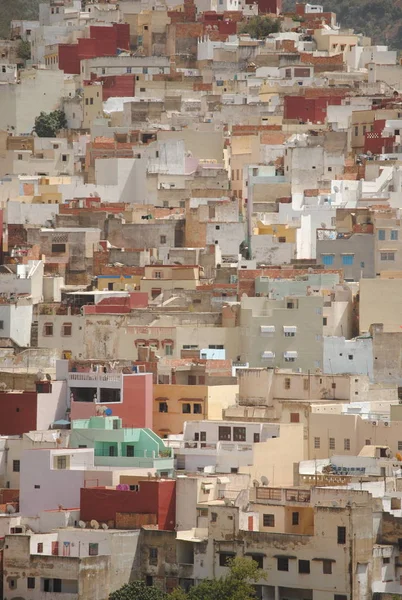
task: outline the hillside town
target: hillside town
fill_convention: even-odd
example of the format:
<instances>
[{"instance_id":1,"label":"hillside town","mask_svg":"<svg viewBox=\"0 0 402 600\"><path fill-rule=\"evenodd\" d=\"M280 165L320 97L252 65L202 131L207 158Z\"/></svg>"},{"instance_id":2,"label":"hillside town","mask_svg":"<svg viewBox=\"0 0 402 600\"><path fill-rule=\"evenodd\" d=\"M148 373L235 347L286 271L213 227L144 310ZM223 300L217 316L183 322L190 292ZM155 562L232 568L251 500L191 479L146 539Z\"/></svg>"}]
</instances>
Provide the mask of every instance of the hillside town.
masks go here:
<instances>
[{"instance_id":1,"label":"hillside town","mask_svg":"<svg viewBox=\"0 0 402 600\"><path fill-rule=\"evenodd\" d=\"M398 50L375 45L360 32L345 28L324 6L298 2L289 13L278 0L48 0L40 5L38 20L12 20L8 39L0 40L0 600L107 600L128 584L139 583L165 598L226 577L238 558L258 566L252 587L255 600L392 600L402 597L402 63ZM149 600L139 594L120 598Z\"/></svg>"}]
</instances>

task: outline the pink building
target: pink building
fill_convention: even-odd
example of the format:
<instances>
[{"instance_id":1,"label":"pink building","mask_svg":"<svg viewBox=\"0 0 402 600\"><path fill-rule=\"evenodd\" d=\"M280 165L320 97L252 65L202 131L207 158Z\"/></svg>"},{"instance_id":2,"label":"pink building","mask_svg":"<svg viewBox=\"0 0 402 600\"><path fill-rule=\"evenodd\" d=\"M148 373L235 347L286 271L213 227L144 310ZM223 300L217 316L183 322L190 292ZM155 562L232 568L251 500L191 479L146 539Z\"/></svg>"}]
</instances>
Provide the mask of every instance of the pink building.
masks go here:
<instances>
[{"instance_id":1,"label":"pink building","mask_svg":"<svg viewBox=\"0 0 402 600\"><path fill-rule=\"evenodd\" d=\"M56 378L67 380L67 391L71 420L83 419L102 414L109 409L112 415L118 416L122 419L123 427L144 428L153 428L152 412L153 396L153 373L138 372L141 368L136 366L112 369L101 364L95 365L91 370L91 365L80 363L73 367L74 370L69 371L69 361L58 361Z\"/></svg>"}]
</instances>

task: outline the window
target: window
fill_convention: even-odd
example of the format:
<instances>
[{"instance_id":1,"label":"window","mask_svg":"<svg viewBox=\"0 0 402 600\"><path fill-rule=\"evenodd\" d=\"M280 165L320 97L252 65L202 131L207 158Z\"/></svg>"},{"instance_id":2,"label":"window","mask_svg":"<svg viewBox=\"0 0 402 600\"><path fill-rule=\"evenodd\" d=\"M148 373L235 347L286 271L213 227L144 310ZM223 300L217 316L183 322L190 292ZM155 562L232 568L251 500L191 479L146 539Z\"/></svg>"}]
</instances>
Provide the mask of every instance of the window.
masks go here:
<instances>
[{"instance_id":1,"label":"window","mask_svg":"<svg viewBox=\"0 0 402 600\"><path fill-rule=\"evenodd\" d=\"M30 589L35 589L35 578L33 577L28 577L27 580L27 588Z\"/></svg>"},{"instance_id":2,"label":"window","mask_svg":"<svg viewBox=\"0 0 402 600\"><path fill-rule=\"evenodd\" d=\"M166 344L165 347L165 355L168 356L172 356L173 352L173 348L172 344Z\"/></svg>"},{"instance_id":3,"label":"window","mask_svg":"<svg viewBox=\"0 0 402 600\"><path fill-rule=\"evenodd\" d=\"M58 553L59 548L58 545L58 541L54 541L56 542L51 542L51 554L54 556L58 556L59 552Z\"/></svg>"},{"instance_id":4,"label":"window","mask_svg":"<svg viewBox=\"0 0 402 600\"><path fill-rule=\"evenodd\" d=\"M4 321L2 320L0 320L0 329L4 329Z\"/></svg>"},{"instance_id":5,"label":"window","mask_svg":"<svg viewBox=\"0 0 402 600\"><path fill-rule=\"evenodd\" d=\"M280 571L289 571L289 559L284 557L278 557L277 560L277 570Z\"/></svg>"},{"instance_id":6,"label":"window","mask_svg":"<svg viewBox=\"0 0 402 600\"><path fill-rule=\"evenodd\" d=\"M155 271L154 274L154 278L158 278L159 279L163 278L163 273L160 271Z\"/></svg>"},{"instance_id":7,"label":"window","mask_svg":"<svg viewBox=\"0 0 402 600\"><path fill-rule=\"evenodd\" d=\"M202 404L198 403L194 403L193 408L193 414L202 414Z\"/></svg>"},{"instance_id":8,"label":"window","mask_svg":"<svg viewBox=\"0 0 402 600\"><path fill-rule=\"evenodd\" d=\"M21 161L23 160L23 155L22 154L18 154L18 160Z\"/></svg>"},{"instance_id":9,"label":"window","mask_svg":"<svg viewBox=\"0 0 402 600\"><path fill-rule=\"evenodd\" d=\"M293 423L299 423L300 421L300 414L298 413L290 413L290 422Z\"/></svg>"},{"instance_id":10,"label":"window","mask_svg":"<svg viewBox=\"0 0 402 600\"><path fill-rule=\"evenodd\" d=\"M298 570L300 574L309 574L310 572L310 561L308 560L299 560L298 563Z\"/></svg>"},{"instance_id":11,"label":"window","mask_svg":"<svg viewBox=\"0 0 402 600\"><path fill-rule=\"evenodd\" d=\"M331 388L334 390L336 390L336 383L331 383Z\"/></svg>"},{"instance_id":12,"label":"window","mask_svg":"<svg viewBox=\"0 0 402 600\"><path fill-rule=\"evenodd\" d=\"M319 449L320 447L320 437L315 437L314 440L314 447L315 449Z\"/></svg>"},{"instance_id":13,"label":"window","mask_svg":"<svg viewBox=\"0 0 402 600\"><path fill-rule=\"evenodd\" d=\"M322 261L324 265L328 266L332 266L334 262L334 255L330 254L322 254Z\"/></svg>"},{"instance_id":14,"label":"window","mask_svg":"<svg viewBox=\"0 0 402 600\"><path fill-rule=\"evenodd\" d=\"M62 336L66 337L70 337L72 334L72 323L63 323L62 328Z\"/></svg>"},{"instance_id":15,"label":"window","mask_svg":"<svg viewBox=\"0 0 402 600\"><path fill-rule=\"evenodd\" d=\"M332 167L329 167L327 168L328 172L332 172Z\"/></svg>"},{"instance_id":16,"label":"window","mask_svg":"<svg viewBox=\"0 0 402 600\"><path fill-rule=\"evenodd\" d=\"M65 456L57 456L56 463L56 468L60 470L63 470L67 468L67 457Z\"/></svg>"},{"instance_id":17,"label":"window","mask_svg":"<svg viewBox=\"0 0 402 600\"><path fill-rule=\"evenodd\" d=\"M398 441L398 450L401 451L402 449L402 441Z\"/></svg>"},{"instance_id":18,"label":"window","mask_svg":"<svg viewBox=\"0 0 402 600\"><path fill-rule=\"evenodd\" d=\"M253 442L255 443L259 443L260 441L260 434L258 433L254 433L253 436Z\"/></svg>"},{"instance_id":19,"label":"window","mask_svg":"<svg viewBox=\"0 0 402 600\"><path fill-rule=\"evenodd\" d=\"M97 556L98 554L98 543L89 543L89 556Z\"/></svg>"},{"instance_id":20,"label":"window","mask_svg":"<svg viewBox=\"0 0 402 600\"><path fill-rule=\"evenodd\" d=\"M323 326L327 326L327 319L328 321L327 317L323 317Z\"/></svg>"},{"instance_id":21,"label":"window","mask_svg":"<svg viewBox=\"0 0 402 600\"><path fill-rule=\"evenodd\" d=\"M62 162L67 162L68 158L68 156L64 154L62 156Z\"/></svg>"},{"instance_id":22,"label":"window","mask_svg":"<svg viewBox=\"0 0 402 600\"><path fill-rule=\"evenodd\" d=\"M168 413L168 406L167 402L159 402L159 413Z\"/></svg>"},{"instance_id":23,"label":"window","mask_svg":"<svg viewBox=\"0 0 402 600\"><path fill-rule=\"evenodd\" d=\"M295 337L295 331L285 331L284 334L285 337Z\"/></svg>"},{"instance_id":24,"label":"window","mask_svg":"<svg viewBox=\"0 0 402 600\"><path fill-rule=\"evenodd\" d=\"M246 428L244 427L234 427L233 430L233 441L244 442L246 441Z\"/></svg>"},{"instance_id":25,"label":"window","mask_svg":"<svg viewBox=\"0 0 402 600\"><path fill-rule=\"evenodd\" d=\"M354 261L354 254L348 254L342 256L342 265L346 266L350 266L353 265Z\"/></svg>"},{"instance_id":26,"label":"window","mask_svg":"<svg viewBox=\"0 0 402 600\"><path fill-rule=\"evenodd\" d=\"M354 135L357 136L358 136L358 126L355 126L354 131Z\"/></svg>"},{"instance_id":27,"label":"window","mask_svg":"<svg viewBox=\"0 0 402 600\"><path fill-rule=\"evenodd\" d=\"M218 431L218 437L219 441L231 441L231 427L221 426L219 426Z\"/></svg>"},{"instance_id":28,"label":"window","mask_svg":"<svg viewBox=\"0 0 402 600\"><path fill-rule=\"evenodd\" d=\"M13 460L13 472L20 472L20 460Z\"/></svg>"},{"instance_id":29,"label":"window","mask_svg":"<svg viewBox=\"0 0 402 600\"><path fill-rule=\"evenodd\" d=\"M228 565L228 561L229 561L235 557L234 553L226 552L220 552L219 559L219 565L222 567L227 567Z\"/></svg>"},{"instance_id":30,"label":"window","mask_svg":"<svg viewBox=\"0 0 402 600\"><path fill-rule=\"evenodd\" d=\"M395 259L395 253L393 252L382 252L381 251L380 256L381 261L394 261Z\"/></svg>"},{"instance_id":31,"label":"window","mask_svg":"<svg viewBox=\"0 0 402 600\"><path fill-rule=\"evenodd\" d=\"M43 543L38 543L37 546L37 553L43 553Z\"/></svg>"},{"instance_id":32,"label":"window","mask_svg":"<svg viewBox=\"0 0 402 600\"><path fill-rule=\"evenodd\" d=\"M16 579L13 578L9 580L9 588L11 589L15 589L17 586Z\"/></svg>"},{"instance_id":33,"label":"window","mask_svg":"<svg viewBox=\"0 0 402 600\"><path fill-rule=\"evenodd\" d=\"M284 236L279 236L278 238L278 242L281 243L286 243L286 237Z\"/></svg>"},{"instance_id":34,"label":"window","mask_svg":"<svg viewBox=\"0 0 402 600\"><path fill-rule=\"evenodd\" d=\"M134 457L134 445L130 445L132 444L128 445L127 444L126 451L126 456L129 457Z\"/></svg>"},{"instance_id":35,"label":"window","mask_svg":"<svg viewBox=\"0 0 402 600\"><path fill-rule=\"evenodd\" d=\"M335 438L331 437L329 439L329 449L331 450L335 450Z\"/></svg>"},{"instance_id":36,"label":"window","mask_svg":"<svg viewBox=\"0 0 402 600\"><path fill-rule=\"evenodd\" d=\"M90 105L93 105L94 101L93 98L90 98Z\"/></svg>"},{"instance_id":37,"label":"window","mask_svg":"<svg viewBox=\"0 0 402 600\"><path fill-rule=\"evenodd\" d=\"M65 253L66 251L66 244L58 243L53 243L52 246L52 253Z\"/></svg>"},{"instance_id":38,"label":"window","mask_svg":"<svg viewBox=\"0 0 402 600\"><path fill-rule=\"evenodd\" d=\"M386 239L385 232L385 230L383 229L379 229L378 232L378 240L383 241Z\"/></svg>"},{"instance_id":39,"label":"window","mask_svg":"<svg viewBox=\"0 0 402 600\"><path fill-rule=\"evenodd\" d=\"M145 88L144 87L140 87L140 92L145 92Z\"/></svg>"},{"instance_id":40,"label":"window","mask_svg":"<svg viewBox=\"0 0 402 600\"><path fill-rule=\"evenodd\" d=\"M182 406L182 413L185 414L190 414L191 412L191 405L188 403L184 403Z\"/></svg>"},{"instance_id":41,"label":"window","mask_svg":"<svg viewBox=\"0 0 402 600\"><path fill-rule=\"evenodd\" d=\"M299 512L292 512L292 525L295 526L299 525Z\"/></svg>"},{"instance_id":42,"label":"window","mask_svg":"<svg viewBox=\"0 0 402 600\"><path fill-rule=\"evenodd\" d=\"M398 239L398 230L391 230L390 240L391 239L393 241L397 241Z\"/></svg>"},{"instance_id":43,"label":"window","mask_svg":"<svg viewBox=\"0 0 402 600\"><path fill-rule=\"evenodd\" d=\"M383 564L390 564L390 557L384 557L383 560Z\"/></svg>"},{"instance_id":44,"label":"window","mask_svg":"<svg viewBox=\"0 0 402 600\"><path fill-rule=\"evenodd\" d=\"M43 582L43 591L46 592L56 592L61 593L61 579L44 579Z\"/></svg>"},{"instance_id":45,"label":"window","mask_svg":"<svg viewBox=\"0 0 402 600\"><path fill-rule=\"evenodd\" d=\"M217 513L213 512L211 514L211 522L217 522Z\"/></svg>"},{"instance_id":46,"label":"window","mask_svg":"<svg viewBox=\"0 0 402 600\"><path fill-rule=\"evenodd\" d=\"M345 544L346 542L346 527L342 526L338 526L337 529L337 543L340 544Z\"/></svg>"},{"instance_id":47,"label":"window","mask_svg":"<svg viewBox=\"0 0 402 600\"><path fill-rule=\"evenodd\" d=\"M34 489L40 489L40 485L36 484L34 485Z\"/></svg>"},{"instance_id":48,"label":"window","mask_svg":"<svg viewBox=\"0 0 402 600\"><path fill-rule=\"evenodd\" d=\"M332 561L330 560L323 560L323 574L332 574Z\"/></svg>"},{"instance_id":49,"label":"window","mask_svg":"<svg viewBox=\"0 0 402 600\"><path fill-rule=\"evenodd\" d=\"M53 324L51 323L45 323L44 327L44 331L43 335L46 336L53 336Z\"/></svg>"},{"instance_id":50,"label":"window","mask_svg":"<svg viewBox=\"0 0 402 600\"><path fill-rule=\"evenodd\" d=\"M349 438L345 438L343 441L343 449L346 450L350 450L350 440Z\"/></svg>"},{"instance_id":51,"label":"window","mask_svg":"<svg viewBox=\"0 0 402 600\"><path fill-rule=\"evenodd\" d=\"M291 387L291 379L289 378L285 378L284 381L284 388L286 389L290 389Z\"/></svg>"},{"instance_id":52,"label":"window","mask_svg":"<svg viewBox=\"0 0 402 600\"><path fill-rule=\"evenodd\" d=\"M166 244L167 239L166 236L167 235L161 235L160 238L160 244Z\"/></svg>"},{"instance_id":53,"label":"window","mask_svg":"<svg viewBox=\"0 0 402 600\"><path fill-rule=\"evenodd\" d=\"M250 558L257 563L259 569L263 569L263 555L259 554L250 554Z\"/></svg>"},{"instance_id":54,"label":"window","mask_svg":"<svg viewBox=\"0 0 402 600\"><path fill-rule=\"evenodd\" d=\"M303 382L303 387L304 391L308 391L309 389L309 381L308 379L304 379Z\"/></svg>"},{"instance_id":55,"label":"window","mask_svg":"<svg viewBox=\"0 0 402 600\"><path fill-rule=\"evenodd\" d=\"M263 514L263 526L266 527L274 527L275 525L275 515L273 514Z\"/></svg>"}]
</instances>

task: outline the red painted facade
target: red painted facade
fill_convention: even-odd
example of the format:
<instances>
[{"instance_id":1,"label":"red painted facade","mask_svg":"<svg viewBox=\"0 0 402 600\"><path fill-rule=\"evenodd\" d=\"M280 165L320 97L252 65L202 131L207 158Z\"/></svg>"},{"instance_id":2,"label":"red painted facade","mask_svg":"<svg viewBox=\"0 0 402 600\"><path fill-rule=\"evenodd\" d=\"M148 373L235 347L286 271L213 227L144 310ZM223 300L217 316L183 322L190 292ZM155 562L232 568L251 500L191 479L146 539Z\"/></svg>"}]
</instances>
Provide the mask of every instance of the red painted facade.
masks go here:
<instances>
[{"instance_id":1,"label":"red painted facade","mask_svg":"<svg viewBox=\"0 0 402 600\"><path fill-rule=\"evenodd\" d=\"M119 50L129 50L129 25L124 23L114 23L111 27L107 26L90 26L90 38L79 38L77 44L61 44L58 46L59 52L59 68L69 74L80 74L80 61L85 59L106 56L113 56L117 54Z\"/></svg>"},{"instance_id":2,"label":"red painted facade","mask_svg":"<svg viewBox=\"0 0 402 600\"><path fill-rule=\"evenodd\" d=\"M117 416L121 418L123 427L144 428L148 428L152 429L153 421L152 413L153 397L153 375L149 373L133 375L123 375L123 401L118 403L102 403L102 407L111 408L113 416ZM71 420L90 418L92 416L96 416L99 405L93 402L79 402L71 401Z\"/></svg>"},{"instance_id":3,"label":"red painted facade","mask_svg":"<svg viewBox=\"0 0 402 600\"><path fill-rule=\"evenodd\" d=\"M32 391L15 391L13 392L0 392L0 435L21 435L27 432L32 431L37 429L37 393Z\"/></svg>"},{"instance_id":4,"label":"red painted facade","mask_svg":"<svg viewBox=\"0 0 402 600\"><path fill-rule=\"evenodd\" d=\"M135 97L135 84L136 76L134 75L128 74L126 75L104 76L106 77L93 78L93 80L100 81L102 82L103 90L103 100L105 101L111 97Z\"/></svg>"},{"instance_id":5,"label":"red painted facade","mask_svg":"<svg viewBox=\"0 0 402 600\"><path fill-rule=\"evenodd\" d=\"M282 0L257 0L258 8L258 13L261 14L277 14L277 15L282 13ZM246 4L253 4L253 1L251 1Z\"/></svg>"},{"instance_id":6,"label":"red painted facade","mask_svg":"<svg viewBox=\"0 0 402 600\"><path fill-rule=\"evenodd\" d=\"M127 513L150 514L156 515L158 529L174 531L176 522L176 480L144 480L139 482L139 491L125 491L102 488L82 488L80 498L80 516L82 520L87 521L94 519L100 522L116 521L116 513Z\"/></svg>"},{"instance_id":7,"label":"red painted facade","mask_svg":"<svg viewBox=\"0 0 402 600\"><path fill-rule=\"evenodd\" d=\"M335 96L330 96L311 98L307 98L303 96L284 96L284 119L294 120L298 120L305 123L309 122L314 123L325 123L327 115L327 109L328 105L341 105L342 97L333 95Z\"/></svg>"}]
</instances>

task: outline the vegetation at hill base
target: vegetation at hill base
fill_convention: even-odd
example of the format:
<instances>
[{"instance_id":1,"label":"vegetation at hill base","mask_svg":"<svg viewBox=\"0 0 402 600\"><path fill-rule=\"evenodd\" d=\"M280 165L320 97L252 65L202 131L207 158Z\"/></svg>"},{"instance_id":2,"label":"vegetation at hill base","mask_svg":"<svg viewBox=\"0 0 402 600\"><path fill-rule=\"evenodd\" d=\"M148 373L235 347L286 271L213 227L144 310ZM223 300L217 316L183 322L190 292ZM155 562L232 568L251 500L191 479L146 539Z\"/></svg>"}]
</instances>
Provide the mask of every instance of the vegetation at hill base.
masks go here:
<instances>
[{"instance_id":1,"label":"vegetation at hill base","mask_svg":"<svg viewBox=\"0 0 402 600\"><path fill-rule=\"evenodd\" d=\"M0 39L6 39L9 37L10 27L10 22L13 20L25 19L23 20L37 20L39 15L39 5L41 0L0 0Z\"/></svg>"},{"instance_id":2,"label":"vegetation at hill base","mask_svg":"<svg viewBox=\"0 0 402 600\"><path fill-rule=\"evenodd\" d=\"M192 587L186 592L180 588L176 588L171 594L167 594L154 587L148 586L142 581L137 581L126 585L114 592L109 596L109 600L255 600L255 591L253 582L264 578L264 574L259 568L257 562L246 558L236 558L228 562L229 570L227 575L217 579L209 580L205 580L196 586Z\"/></svg>"}]
</instances>

